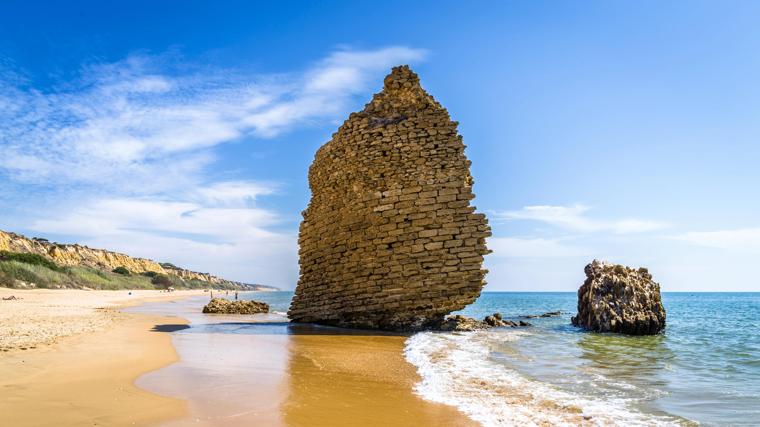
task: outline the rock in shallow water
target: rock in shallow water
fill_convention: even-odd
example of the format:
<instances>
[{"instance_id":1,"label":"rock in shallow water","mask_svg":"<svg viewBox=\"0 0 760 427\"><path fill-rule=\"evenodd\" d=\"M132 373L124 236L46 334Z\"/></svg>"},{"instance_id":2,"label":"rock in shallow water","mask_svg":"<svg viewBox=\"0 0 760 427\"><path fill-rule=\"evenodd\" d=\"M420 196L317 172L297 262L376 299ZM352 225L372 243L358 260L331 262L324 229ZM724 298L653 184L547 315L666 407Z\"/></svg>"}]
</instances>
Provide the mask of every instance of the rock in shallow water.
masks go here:
<instances>
[{"instance_id":1,"label":"rock in shallow water","mask_svg":"<svg viewBox=\"0 0 760 427\"><path fill-rule=\"evenodd\" d=\"M231 301L221 298L213 298L203 309L203 313L220 314L248 314L267 313L269 312L269 308L268 304L261 302L246 300Z\"/></svg>"},{"instance_id":2,"label":"rock in shallow water","mask_svg":"<svg viewBox=\"0 0 760 427\"><path fill-rule=\"evenodd\" d=\"M459 315L448 316L439 322L432 325L430 329L442 331L455 331L460 332L480 330L495 327L518 327L531 326L531 324L523 321L516 322L509 320L503 320L500 313L495 313L492 315L486 316L483 321L465 316Z\"/></svg>"},{"instance_id":3,"label":"rock in shallow water","mask_svg":"<svg viewBox=\"0 0 760 427\"><path fill-rule=\"evenodd\" d=\"M634 269L620 265L595 260L585 267L586 280L578 292L578 314L571 319L573 325L599 332L615 332L632 335L651 335L659 333L665 326L666 315L661 299L659 284L653 281L650 273L644 268Z\"/></svg>"}]
</instances>

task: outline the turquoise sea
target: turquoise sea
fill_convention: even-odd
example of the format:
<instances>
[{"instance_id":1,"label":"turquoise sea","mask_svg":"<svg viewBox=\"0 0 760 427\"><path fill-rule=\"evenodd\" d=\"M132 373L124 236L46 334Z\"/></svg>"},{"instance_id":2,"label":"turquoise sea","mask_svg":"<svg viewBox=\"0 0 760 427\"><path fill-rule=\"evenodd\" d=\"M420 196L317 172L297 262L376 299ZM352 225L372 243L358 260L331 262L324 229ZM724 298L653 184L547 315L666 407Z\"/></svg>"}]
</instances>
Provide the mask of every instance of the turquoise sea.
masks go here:
<instances>
[{"instance_id":1,"label":"turquoise sea","mask_svg":"<svg viewBox=\"0 0 760 427\"><path fill-rule=\"evenodd\" d=\"M407 359L417 367L423 379L416 391L427 399L455 405L485 425L504 425L544 411L548 422L562 423L547 407L580 407L592 420L630 425L682 424L719 425L760 425L760 293L663 293L663 303L667 312L666 332L656 336L636 337L585 332L570 326L570 317L575 314L577 301L575 292L537 293L485 292L477 301L460 313L480 318L498 311L507 319L559 310L562 316L527 319L533 327L458 334L422 333L411 336L407 342ZM256 292L244 296L270 303L273 311L286 312L292 292L262 293ZM512 398L515 405L504 404Z\"/></svg>"}]
</instances>

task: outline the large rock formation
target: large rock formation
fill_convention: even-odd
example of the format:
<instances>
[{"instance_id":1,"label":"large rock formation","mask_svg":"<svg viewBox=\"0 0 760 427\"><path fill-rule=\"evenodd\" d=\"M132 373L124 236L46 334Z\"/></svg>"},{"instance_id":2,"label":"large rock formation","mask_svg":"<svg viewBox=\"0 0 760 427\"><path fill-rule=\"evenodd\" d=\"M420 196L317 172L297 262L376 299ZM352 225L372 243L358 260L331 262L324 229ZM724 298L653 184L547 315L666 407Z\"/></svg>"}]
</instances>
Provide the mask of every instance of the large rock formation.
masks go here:
<instances>
[{"instance_id":1,"label":"large rock formation","mask_svg":"<svg viewBox=\"0 0 760 427\"><path fill-rule=\"evenodd\" d=\"M101 269L109 272L118 267L123 267L133 273L140 273L153 272L176 276L186 280L197 280L216 285L230 285L242 288L256 290L278 290L268 286L246 284L227 280L207 273L200 273L184 269L168 264L161 264L148 259L132 257L127 255L102 249L96 249L76 244L62 244L36 238L30 239L21 235L0 230L0 251L39 254L61 266L81 266Z\"/></svg>"},{"instance_id":2,"label":"large rock formation","mask_svg":"<svg viewBox=\"0 0 760 427\"><path fill-rule=\"evenodd\" d=\"M586 280L578 292L578 314L571 320L573 325L599 332L615 332L633 335L643 335L658 334L665 326L666 315L661 299L659 284L653 281L650 273L644 268L635 269L595 260L585 267Z\"/></svg>"},{"instance_id":3,"label":"large rock formation","mask_svg":"<svg viewBox=\"0 0 760 427\"><path fill-rule=\"evenodd\" d=\"M478 297L484 284L483 256L489 253L484 240L491 234L486 218L471 206L473 180L469 172L470 163L464 153L465 146L446 110L420 87L418 76L406 66L400 66L384 79L384 87L362 111L350 115L330 141L318 150L309 171L309 181L312 197L300 228L300 278L289 312L290 320L366 328L397 329L418 329L440 322L446 314L461 309Z\"/></svg>"}]
</instances>

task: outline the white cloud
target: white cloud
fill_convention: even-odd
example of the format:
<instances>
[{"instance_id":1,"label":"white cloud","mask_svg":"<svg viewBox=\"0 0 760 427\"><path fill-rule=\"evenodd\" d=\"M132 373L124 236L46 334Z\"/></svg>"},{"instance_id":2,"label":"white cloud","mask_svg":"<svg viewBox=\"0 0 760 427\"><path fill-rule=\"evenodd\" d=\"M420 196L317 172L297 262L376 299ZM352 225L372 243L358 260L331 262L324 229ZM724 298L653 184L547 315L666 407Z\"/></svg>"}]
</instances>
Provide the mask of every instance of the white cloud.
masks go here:
<instances>
[{"instance_id":1,"label":"white cloud","mask_svg":"<svg viewBox=\"0 0 760 427\"><path fill-rule=\"evenodd\" d=\"M241 70L208 68L155 56L133 55L115 63L86 65L78 78L44 90L32 87L22 74L0 67L0 195L15 194L14 199L27 200L29 205L18 211L33 212L31 217L6 219L36 232L64 235L81 243L153 259L170 261L186 267L241 281L255 281L288 288L293 286L298 275L296 230L282 232L284 213L258 207L258 199L276 193L277 184L231 178L221 182L209 181L207 171L217 159L216 146L245 138L270 138L299 126L335 121L344 116L354 98L365 95L393 65L421 61L426 51L405 47L388 47L372 50L339 49L301 71L281 74L252 74ZM35 200L21 196L29 190L28 184L35 184Z\"/></svg>"},{"instance_id":2,"label":"white cloud","mask_svg":"<svg viewBox=\"0 0 760 427\"><path fill-rule=\"evenodd\" d=\"M631 218L627 218L616 220L601 220L589 218L585 215L591 208L581 204L576 204L571 206L552 206L548 205L528 206L516 211L497 212L495 216L497 220L522 220L542 222L557 227L571 231L580 233L611 232L617 234L641 233L659 230L666 227L662 222Z\"/></svg>"},{"instance_id":3,"label":"white cloud","mask_svg":"<svg viewBox=\"0 0 760 427\"><path fill-rule=\"evenodd\" d=\"M343 113L349 100L368 89L369 78L385 72L393 65L422 60L425 51L404 47L389 47L370 51L341 50L332 53L303 72L283 75L248 75L237 70L196 70L189 72L166 71L160 58L135 55L117 63L93 65L85 68L80 79L45 92L20 85L21 79L7 79L0 83L0 146L4 150L0 162L0 170L19 181L45 183L53 179L57 181L128 187L132 191L142 191L147 181L152 192L159 185L179 187L188 185L187 175L195 175L214 159L206 149L247 136L271 137L314 120L332 119ZM162 174L167 162L175 163L175 176L155 183L150 177Z\"/></svg>"},{"instance_id":4,"label":"white cloud","mask_svg":"<svg viewBox=\"0 0 760 427\"><path fill-rule=\"evenodd\" d=\"M81 242L90 246L125 252L131 255L160 260L167 260L190 269L212 272L226 278L249 282L256 281L287 288L292 286L297 272L296 249L296 237L293 233L272 231L270 228L281 223L280 216L275 212L253 206L231 207L230 202L249 203L258 196L272 193L273 189L257 183L237 181L220 183L198 189L196 194L189 194L187 200L171 200L155 197L138 199L130 198L97 199L53 217L34 221L29 228L38 232L81 236ZM214 194L214 189L221 189L220 193Z\"/></svg>"},{"instance_id":5,"label":"white cloud","mask_svg":"<svg viewBox=\"0 0 760 427\"><path fill-rule=\"evenodd\" d=\"M547 258L578 257L587 256L592 252L588 249L583 247L567 244L558 239L534 238L508 237L493 237L487 240L489 249L493 250L493 256L500 258Z\"/></svg>"},{"instance_id":6,"label":"white cloud","mask_svg":"<svg viewBox=\"0 0 760 427\"><path fill-rule=\"evenodd\" d=\"M276 184L257 183L242 181L230 181L228 182L219 182L206 187L196 188L195 192L201 200L212 203L237 206L244 206L261 196L270 195L276 192Z\"/></svg>"},{"instance_id":7,"label":"white cloud","mask_svg":"<svg viewBox=\"0 0 760 427\"><path fill-rule=\"evenodd\" d=\"M694 232L687 232L675 237L675 239L701 246L736 251L760 252L760 228L745 228L740 229Z\"/></svg>"}]
</instances>

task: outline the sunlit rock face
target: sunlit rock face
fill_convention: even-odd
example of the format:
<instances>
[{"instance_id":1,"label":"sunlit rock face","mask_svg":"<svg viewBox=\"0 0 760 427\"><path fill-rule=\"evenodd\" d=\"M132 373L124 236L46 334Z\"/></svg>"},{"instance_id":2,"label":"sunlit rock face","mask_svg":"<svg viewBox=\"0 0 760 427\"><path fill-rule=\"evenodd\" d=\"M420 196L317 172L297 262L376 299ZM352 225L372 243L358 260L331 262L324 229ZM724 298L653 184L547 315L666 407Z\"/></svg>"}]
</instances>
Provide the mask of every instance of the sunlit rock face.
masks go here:
<instances>
[{"instance_id":1,"label":"sunlit rock face","mask_svg":"<svg viewBox=\"0 0 760 427\"><path fill-rule=\"evenodd\" d=\"M573 325L598 332L615 332L632 335L650 335L659 333L665 327L666 313L662 304L659 284L653 281L650 273L644 268L634 269L620 265L595 260L585 267L586 280L578 292L578 314L572 318Z\"/></svg>"},{"instance_id":2,"label":"sunlit rock face","mask_svg":"<svg viewBox=\"0 0 760 427\"><path fill-rule=\"evenodd\" d=\"M489 253L484 240L491 234L486 217L471 206L473 180L469 171L470 162L464 154L465 145L447 111L421 88L418 76L406 66L399 66L385 78L384 87L362 111L351 114L330 140L318 150L309 171L309 180L312 196L300 228L300 277L289 312L290 320L298 322L312 322L351 327L401 330L422 329L440 321L448 313L459 310L476 300L484 284L483 256Z\"/></svg>"}]
</instances>

